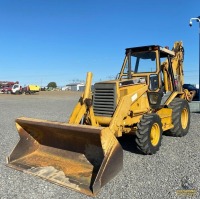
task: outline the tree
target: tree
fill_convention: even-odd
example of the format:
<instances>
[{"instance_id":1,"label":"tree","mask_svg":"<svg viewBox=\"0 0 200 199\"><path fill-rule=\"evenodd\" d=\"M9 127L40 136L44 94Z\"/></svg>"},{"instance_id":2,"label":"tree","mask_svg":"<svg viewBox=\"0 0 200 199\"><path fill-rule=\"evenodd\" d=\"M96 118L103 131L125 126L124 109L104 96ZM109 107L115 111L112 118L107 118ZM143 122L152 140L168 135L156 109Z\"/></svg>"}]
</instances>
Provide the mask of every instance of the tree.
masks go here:
<instances>
[{"instance_id":1,"label":"tree","mask_svg":"<svg viewBox=\"0 0 200 199\"><path fill-rule=\"evenodd\" d=\"M50 87L53 88L57 88L57 86L56 82L51 82L49 83L48 83L47 87L50 88Z\"/></svg>"}]
</instances>

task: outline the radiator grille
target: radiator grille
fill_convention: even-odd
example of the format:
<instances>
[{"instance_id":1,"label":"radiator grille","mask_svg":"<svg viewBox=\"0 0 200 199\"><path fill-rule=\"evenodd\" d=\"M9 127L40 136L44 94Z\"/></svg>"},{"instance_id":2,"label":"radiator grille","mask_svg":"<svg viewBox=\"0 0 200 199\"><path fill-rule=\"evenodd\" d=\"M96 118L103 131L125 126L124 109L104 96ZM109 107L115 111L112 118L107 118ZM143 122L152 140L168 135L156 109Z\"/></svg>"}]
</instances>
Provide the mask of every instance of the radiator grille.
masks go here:
<instances>
[{"instance_id":1,"label":"radiator grille","mask_svg":"<svg viewBox=\"0 0 200 199\"><path fill-rule=\"evenodd\" d=\"M113 114L116 107L116 88L115 84L95 84L94 86L94 90L93 103L94 113L96 116L100 116L111 117Z\"/></svg>"}]
</instances>

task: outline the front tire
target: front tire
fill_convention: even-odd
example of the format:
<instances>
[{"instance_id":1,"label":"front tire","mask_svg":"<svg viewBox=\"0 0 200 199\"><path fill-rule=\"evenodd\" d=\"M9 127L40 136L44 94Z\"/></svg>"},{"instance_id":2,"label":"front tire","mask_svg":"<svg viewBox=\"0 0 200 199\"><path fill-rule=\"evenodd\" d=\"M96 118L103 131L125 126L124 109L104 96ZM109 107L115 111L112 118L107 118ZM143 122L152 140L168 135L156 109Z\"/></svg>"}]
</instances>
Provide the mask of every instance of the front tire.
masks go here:
<instances>
[{"instance_id":1,"label":"front tire","mask_svg":"<svg viewBox=\"0 0 200 199\"><path fill-rule=\"evenodd\" d=\"M187 101L183 99L179 98L175 98L169 105L169 109L170 107L172 110L172 122L174 126L173 128L167 131L167 135L175 136L176 137L180 137L184 136L188 133L190 124L190 109Z\"/></svg>"},{"instance_id":2,"label":"front tire","mask_svg":"<svg viewBox=\"0 0 200 199\"><path fill-rule=\"evenodd\" d=\"M144 154L148 154L149 155L154 154L158 151L161 144L162 134L163 133L161 120L159 116L157 114L153 113L149 114L147 114L143 115L140 121L137 125L136 140L138 147Z\"/></svg>"}]
</instances>

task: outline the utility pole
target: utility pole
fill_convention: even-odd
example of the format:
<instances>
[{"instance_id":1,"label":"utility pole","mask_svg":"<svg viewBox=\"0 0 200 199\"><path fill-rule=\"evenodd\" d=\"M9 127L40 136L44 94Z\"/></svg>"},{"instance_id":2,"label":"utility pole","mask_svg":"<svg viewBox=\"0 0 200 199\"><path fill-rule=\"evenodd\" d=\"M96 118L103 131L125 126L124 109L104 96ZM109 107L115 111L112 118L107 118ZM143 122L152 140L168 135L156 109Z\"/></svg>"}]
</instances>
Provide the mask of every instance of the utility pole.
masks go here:
<instances>
[{"instance_id":1,"label":"utility pole","mask_svg":"<svg viewBox=\"0 0 200 199\"><path fill-rule=\"evenodd\" d=\"M192 27L192 21L194 20L199 23L199 84L198 97L198 101L200 101L200 16L199 16L195 18L191 18L189 24L190 27Z\"/></svg>"}]
</instances>

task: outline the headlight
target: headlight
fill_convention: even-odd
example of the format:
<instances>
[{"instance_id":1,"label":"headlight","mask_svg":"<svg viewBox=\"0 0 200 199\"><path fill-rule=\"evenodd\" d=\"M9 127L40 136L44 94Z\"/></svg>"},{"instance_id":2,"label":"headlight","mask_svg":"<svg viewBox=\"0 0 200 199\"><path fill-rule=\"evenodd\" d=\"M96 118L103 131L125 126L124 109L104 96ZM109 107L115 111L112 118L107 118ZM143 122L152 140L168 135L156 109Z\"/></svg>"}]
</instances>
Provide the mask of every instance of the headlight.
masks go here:
<instances>
[{"instance_id":1,"label":"headlight","mask_svg":"<svg viewBox=\"0 0 200 199\"><path fill-rule=\"evenodd\" d=\"M163 94L160 90L159 92L148 92L148 95L149 103L151 107L151 108L156 109L160 107L161 102Z\"/></svg>"},{"instance_id":2,"label":"headlight","mask_svg":"<svg viewBox=\"0 0 200 199\"><path fill-rule=\"evenodd\" d=\"M155 104L153 105L157 104L159 96L157 93L151 93L149 96L149 100L150 104Z\"/></svg>"}]
</instances>

